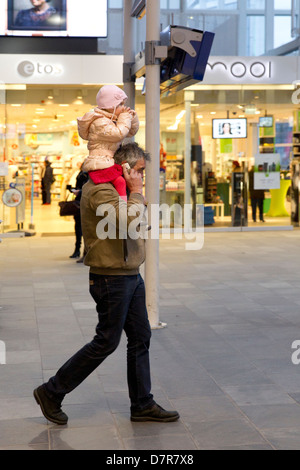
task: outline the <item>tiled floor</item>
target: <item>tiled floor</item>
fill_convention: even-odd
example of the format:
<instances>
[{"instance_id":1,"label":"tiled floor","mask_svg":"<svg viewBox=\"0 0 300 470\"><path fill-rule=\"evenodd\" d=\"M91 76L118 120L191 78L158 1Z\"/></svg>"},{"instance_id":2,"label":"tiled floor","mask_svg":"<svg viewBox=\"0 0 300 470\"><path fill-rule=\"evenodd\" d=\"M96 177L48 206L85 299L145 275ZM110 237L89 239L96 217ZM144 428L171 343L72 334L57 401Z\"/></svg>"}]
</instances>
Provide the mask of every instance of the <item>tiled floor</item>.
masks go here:
<instances>
[{"instance_id":1,"label":"tiled floor","mask_svg":"<svg viewBox=\"0 0 300 470\"><path fill-rule=\"evenodd\" d=\"M68 426L60 427L46 422L32 396L32 390L52 375L65 360L93 336L96 319L94 304L88 292L88 268L69 259L74 246L74 237L45 237L5 238L0 246L0 338L6 345L6 365L0 365L0 449L37 449L176 450L219 449L300 449L300 368L291 361L293 341L300 339L300 230L287 232L241 233L207 233L202 251L185 251L185 241L161 240L160 248L160 319L168 324L165 329L153 330L151 357L154 396L162 406L179 410L182 419L175 423L132 423L129 419L129 404L126 380L126 342L124 337L118 350L76 390L65 399L64 408L69 417Z\"/></svg>"}]
</instances>

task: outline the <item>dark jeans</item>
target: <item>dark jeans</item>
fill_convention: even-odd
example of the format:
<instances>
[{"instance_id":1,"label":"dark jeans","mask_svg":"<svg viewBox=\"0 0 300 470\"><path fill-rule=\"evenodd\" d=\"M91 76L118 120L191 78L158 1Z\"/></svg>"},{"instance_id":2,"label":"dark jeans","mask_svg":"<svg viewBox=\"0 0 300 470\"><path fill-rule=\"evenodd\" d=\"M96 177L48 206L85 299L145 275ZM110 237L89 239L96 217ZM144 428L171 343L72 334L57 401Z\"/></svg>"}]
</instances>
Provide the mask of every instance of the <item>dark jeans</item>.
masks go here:
<instances>
[{"instance_id":1,"label":"dark jeans","mask_svg":"<svg viewBox=\"0 0 300 470\"><path fill-rule=\"evenodd\" d=\"M74 389L106 359L117 347L120 341L123 329L127 336L127 375L130 401L132 410L140 410L153 404L153 397L150 392L151 386L149 356L149 351L151 332L145 302L145 289L144 282L140 275L126 276L110 276L90 274L90 292L97 305L97 309L99 321L94 339L80 350L60 368L56 375L49 380L44 386L49 397L61 403L65 395Z\"/></svg>"},{"instance_id":2,"label":"dark jeans","mask_svg":"<svg viewBox=\"0 0 300 470\"><path fill-rule=\"evenodd\" d=\"M80 251L81 244L82 238L82 232L81 219L80 212L78 215L74 216L75 226L75 238L76 236L75 249L76 251Z\"/></svg>"},{"instance_id":3,"label":"dark jeans","mask_svg":"<svg viewBox=\"0 0 300 470\"><path fill-rule=\"evenodd\" d=\"M252 211L252 215L253 221L256 221L257 206L259 209L259 216L261 221L263 221L263 209L264 199L260 198L251 198Z\"/></svg>"},{"instance_id":4,"label":"dark jeans","mask_svg":"<svg viewBox=\"0 0 300 470\"><path fill-rule=\"evenodd\" d=\"M51 204L51 182L50 184L46 183L46 184L42 182L42 202L43 204L48 203L46 204Z\"/></svg>"}]
</instances>

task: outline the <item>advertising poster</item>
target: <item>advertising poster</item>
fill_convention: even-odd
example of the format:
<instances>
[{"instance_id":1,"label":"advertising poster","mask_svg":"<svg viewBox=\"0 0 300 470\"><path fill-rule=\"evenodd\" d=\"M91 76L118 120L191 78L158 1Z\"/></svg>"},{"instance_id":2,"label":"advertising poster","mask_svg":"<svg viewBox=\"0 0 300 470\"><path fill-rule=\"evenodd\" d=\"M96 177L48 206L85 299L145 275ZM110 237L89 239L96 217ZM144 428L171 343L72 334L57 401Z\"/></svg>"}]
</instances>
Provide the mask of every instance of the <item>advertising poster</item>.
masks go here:
<instances>
[{"instance_id":1,"label":"advertising poster","mask_svg":"<svg viewBox=\"0 0 300 470\"><path fill-rule=\"evenodd\" d=\"M17 189L13 188L10 188L5 191L2 196L2 200L4 205L8 207L16 207L20 205L22 201L23 197L21 192Z\"/></svg>"},{"instance_id":2,"label":"advertising poster","mask_svg":"<svg viewBox=\"0 0 300 470\"><path fill-rule=\"evenodd\" d=\"M213 139L226 139L243 138L247 138L247 118L241 118L237 119L235 118L233 119L213 119L212 123L213 129Z\"/></svg>"},{"instance_id":3,"label":"advertising poster","mask_svg":"<svg viewBox=\"0 0 300 470\"><path fill-rule=\"evenodd\" d=\"M0 177L8 176L9 171L8 166L8 162L0 162Z\"/></svg>"},{"instance_id":4,"label":"advertising poster","mask_svg":"<svg viewBox=\"0 0 300 470\"><path fill-rule=\"evenodd\" d=\"M254 176L254 189L261 190L280 189L280 154L271 153L269 154L261 154L257 155L255 159Z\"/></svg>"}]
</instances>

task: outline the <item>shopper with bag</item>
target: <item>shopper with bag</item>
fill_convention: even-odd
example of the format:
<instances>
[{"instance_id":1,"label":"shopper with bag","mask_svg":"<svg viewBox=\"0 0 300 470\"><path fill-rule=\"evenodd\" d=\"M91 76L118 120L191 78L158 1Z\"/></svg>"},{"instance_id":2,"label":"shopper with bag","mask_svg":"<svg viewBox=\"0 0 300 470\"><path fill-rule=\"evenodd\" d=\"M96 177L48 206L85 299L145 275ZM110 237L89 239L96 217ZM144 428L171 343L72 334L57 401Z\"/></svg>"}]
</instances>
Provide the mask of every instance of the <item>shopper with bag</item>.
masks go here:
<instances>
[{"instance_id":1,"label":"shopper with bag","mask_svg":"<svg viewBox=\"0 0 300 470\"><path fill-rule=\"evenodd\" d=\"M87 173L82 170L82 164L81 168L76 178L76 184L75 189L71 189L71 192L76 196L75 201L78 205L78 211L74 214L75 230L75 239L76 237L74 253L69 258L74 259L79 258L77 262L83 262L84 254L80 258L80 251L82 240L81 214L80 213L80 203L82 192L83 185L87 182L89 178Z\"/></svg>"}]
</instances>

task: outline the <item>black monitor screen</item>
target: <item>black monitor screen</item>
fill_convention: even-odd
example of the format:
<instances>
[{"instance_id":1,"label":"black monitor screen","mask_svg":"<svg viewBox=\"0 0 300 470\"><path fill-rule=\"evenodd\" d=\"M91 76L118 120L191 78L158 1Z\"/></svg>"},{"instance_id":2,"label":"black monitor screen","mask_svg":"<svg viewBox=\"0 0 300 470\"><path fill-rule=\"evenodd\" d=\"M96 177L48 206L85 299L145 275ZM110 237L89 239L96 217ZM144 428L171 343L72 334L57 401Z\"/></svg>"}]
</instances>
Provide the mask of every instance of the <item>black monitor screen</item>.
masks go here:
<instances>
[{"instance_id":1,"label":"black monitor screen","mask_svg":"<svg viewBox=\"0 0 300 470\"><path fill-rule=\"evenodd\" d=\"M54 37L107 37L107 0L16 0L0 0L0 36L34 36L39 37L43 36Z\"/></svg>"},{"instance_id":2,"label":"black monitor screen","mask_svg":"<svg viewBox=\"0 0 300 470\"><path fill-rule=\"evenodd\" d=\"M259 118L259 126L261 127L265 127L270 128L268 127L273 127L273 116L264 116Z\"/></svg>"}]
</instances>

